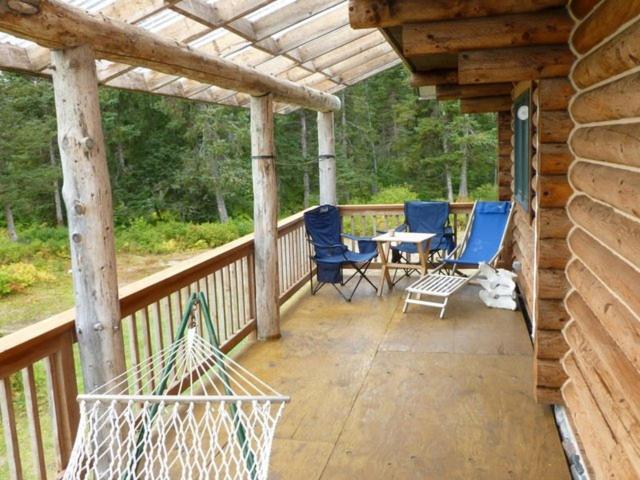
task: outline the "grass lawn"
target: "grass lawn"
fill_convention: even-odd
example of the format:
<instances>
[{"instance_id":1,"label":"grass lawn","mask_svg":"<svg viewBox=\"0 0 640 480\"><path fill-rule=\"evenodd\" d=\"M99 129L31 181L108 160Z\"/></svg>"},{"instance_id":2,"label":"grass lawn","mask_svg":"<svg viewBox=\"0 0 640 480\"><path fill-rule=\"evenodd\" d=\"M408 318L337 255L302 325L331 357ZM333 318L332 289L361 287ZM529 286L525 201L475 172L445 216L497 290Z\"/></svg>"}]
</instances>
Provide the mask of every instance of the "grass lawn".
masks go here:
<instances>
[{"instance_id":1,"label":"grass lawn","mask_svg":"<svg viewBox=\"0 0 640 480\"><path fill-rule=\"evenodd\" d=\"M21 292L12 294L5 297L0 297L0 337L9 333L72 307L74 302L69 260L58 258L52 258L34 262L39 269L54 275L55 279L51 281L39 282ZM118 254L118 279L121 286L128 284L163 269L192 256L197 255L197 251L166 254L151 254L139 255L127 253Z\"/></svg>"}]
</instances>

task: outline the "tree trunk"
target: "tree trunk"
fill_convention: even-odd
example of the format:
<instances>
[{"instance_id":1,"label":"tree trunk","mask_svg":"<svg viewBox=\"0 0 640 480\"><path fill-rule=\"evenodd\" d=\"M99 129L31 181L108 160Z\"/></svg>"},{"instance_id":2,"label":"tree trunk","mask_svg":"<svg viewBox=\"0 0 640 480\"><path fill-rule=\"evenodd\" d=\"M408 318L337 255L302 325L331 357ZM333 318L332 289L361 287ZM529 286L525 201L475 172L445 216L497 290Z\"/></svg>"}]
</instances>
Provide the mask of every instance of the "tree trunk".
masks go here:
<instances>
[{"instance_id":1,"label":"tree trunk","mask_svg":"<svg viewBox=\"0 0 640 480\"><path fill-rule=\"evenodd\" d=\"M221 188L220 168L219 163L219 158L215 154L210 157L211 172L213 181L213 186L219 220L222 223L227 223L229 219L224 193ZM210 140L211 130L211 126L207 121L203 128L203 144L202 149L203 155L208 156L208 145Z\"/></svg>"},{"instance_id":2,"label":"tree trunk","mask_svg":"<svg viewBox=\"0 0 640 480\"><path fill-rule=\"evenodd\" d=\"M449 165L445 165L446 186L447 188L447 199L449 203L453 203L454 202L453 193L452 178L451 169Z\"/></svg>"},{"instance_id":3,"label":"tree trunk","mask_svg":"<svg viewBox=\"0 0 640 480\"><path fill-rule=\"evenodd\" d=\"M469 152L469 148L466 139L462 146L462 158L460 174L460 181L458 194L458 198L461 202L467 200L469 196L468 191L468 172ZM468 138L473 132L470 123L469 116L465 114L464 129L465 138Z\"/></svg>"},{"instance_id":4,"label":"tree trunk","mask_svg":"<svg viewBox=\"0 0 640 480\"><path fill-rule=\"evenodd\" d=\"M307 137L307 131L306 114L304 110L300 110L301 132L301 148L303 167L303 205L305 209L309 207L310 198L310 186L309 169L307 161L308 150Z\"/></svg>"},{"instance_id":5,"label":"tree trunk","mask_svg":"<svg viewBox=\"0 0 640 480\"><path fill-rule=\"evenodd\" d=\"M55 208L56 221L57 226L64 226L64 218L62 206L62 202L60 192L59 181L57 176L53 183L53 192ZM50 156L50 163L52 167L56 168L57 164L56 151L55 153L56 143L56 138L54 137L50 142L50 148L49 146Z\"/></svg>"},{"instance_id":6,"label":"tree trunk","mask_svg":"<svg viewBox=\"0 0 640 480\"><path fill-rule=\"evenodd\" d=\"M12 208L9 204L5 204L5 215L7 227L7 232L9 237L12 242L18 242L18 236L15 225Z\"/></svg>"},{"instance_id":7,"label":"tree trunk","mask_svg":"<svg viewBox=\"0 0 640 480\"><path fill-rule=\"evenodd\" d=\"M119 172L123 172L124 171L126 167L126 163L124 153L124 147L122 143L118 142L116 146L116 154L118 163L119 171Z\"/></svg>"}]
</instances>

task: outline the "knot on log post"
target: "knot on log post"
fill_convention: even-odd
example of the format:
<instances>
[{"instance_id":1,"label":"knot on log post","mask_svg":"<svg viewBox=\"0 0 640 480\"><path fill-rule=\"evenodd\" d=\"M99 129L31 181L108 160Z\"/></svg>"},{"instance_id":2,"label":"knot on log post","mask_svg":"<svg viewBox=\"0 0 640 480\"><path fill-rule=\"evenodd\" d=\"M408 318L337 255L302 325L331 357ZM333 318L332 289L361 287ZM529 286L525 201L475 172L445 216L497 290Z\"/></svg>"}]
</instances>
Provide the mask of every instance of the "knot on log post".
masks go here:
<instances>
[{"instance_id":1,"label":"knot on log post","mask_svg":"<svg viewBox=\"0 0 640 480\"><path fill-rule=\"evenodd\" d=\"M73 242L76 243L80 243L82 239L82 238L81 234L77 233L73 233L71 237Z\"/></svg>"},{"instance_id":2,"label":"knot on log post","mask_svg":"<svg viewBox=\"0 0 640 480\"><path fill-rule=\"evenodd\" d=\"M40 13L40 0L0 0L0 12L8 10L9 11L21 15L34 15Z\"/></svg>"},{"instance_id":3,"label":"knot on log post","mask_svg":"<svg viewBox=\"0 0 640 480\"><path fill-rule=\"evenodd\" d=\"M84 215L86 211L86 207L81 202L77 201L75 202L74 203L74 210L77 215Z\"/></svg>"},{"instance_id":4,"label":"knot on log post","mask_svg":"<svg viewBox=\"0 0 640 480\"><path fill-rule=\"evenodd\" d=\"M89 137L85 137L80 140L80 143L85 150L92 150L95 145L95 143L93 139Z\"/></svg>"}]
</instances>

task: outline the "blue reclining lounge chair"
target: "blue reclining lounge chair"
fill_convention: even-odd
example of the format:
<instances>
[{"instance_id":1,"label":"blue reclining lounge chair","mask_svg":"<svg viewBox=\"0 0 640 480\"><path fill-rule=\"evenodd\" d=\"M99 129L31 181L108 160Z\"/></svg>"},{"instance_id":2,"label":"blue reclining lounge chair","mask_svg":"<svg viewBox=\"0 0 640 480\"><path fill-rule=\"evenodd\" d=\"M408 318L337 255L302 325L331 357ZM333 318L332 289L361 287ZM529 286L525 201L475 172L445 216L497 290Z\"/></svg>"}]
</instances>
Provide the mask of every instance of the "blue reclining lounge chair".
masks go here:
<instances>
[{"instance_id":1,"label":"blue reclining lounge chair","mask_svg":"<svg viewBox=\"0 0 640 480\"><path fill-rule=\"evenodd\" d=\"M441 258L455 249L455 240L452 228L449 225L449 202L425 201L406 201L404 207L405 223L395 229L398 231L403 231L435 234L431 241L429 255L432 262L437 258ZM397 263L404 261L409 263L409 255L417 253L417 245L413 243L401 243L392 248L392 262ZM414 269L408 268L406 272L408 276Z\"/></svg>"},{"instance_id":2,"label":"blue reclining lounge chair","mask_svg":"<svg viewBox=\"0 0 640 480\"><path fill-rule=\"evenodd\" d=\"M323 205L303 214L307 236L311 249L310 262L313 261L317 267L316 275L318 284L314 288L313 279L311 275L311 293L314 294L327 284L332 284L346 301L351 300L362 280L366 281L378 292L373 283L367 278L366 273L372 261L377 256L376 243L369 237L357 237L352 235L342 234L340 213L337 207L330 205ZM337 286L344 286L357 275L358 279L355 286L348 296ZM359 252L350 251L342 242L342 238L348 238L357 242ZM354 273L345 280L343 274L343 267L354 268Z\"/></svg>"},{"instance_id":3,"label":"blue reclining lounge chair","mask_svg":"<svg viewBox=\"0 0 640 480\"><path fill-rule=\"evenodd\" d=\"M407 288L407 294L403 310L405 313L410 303L434 307L441 309L440 318L443 318L449 297L469 282L477 273L467 276L458 271L462 268L478 268L480 263L485 263L493 267L500 255L512 216L513 210L511 202L475 202L464 237L459 247L452 251L432 273L422 277ZM444 299L442 303L431 301L421 300L422 295Z\"/></svg>"}]
</instances>

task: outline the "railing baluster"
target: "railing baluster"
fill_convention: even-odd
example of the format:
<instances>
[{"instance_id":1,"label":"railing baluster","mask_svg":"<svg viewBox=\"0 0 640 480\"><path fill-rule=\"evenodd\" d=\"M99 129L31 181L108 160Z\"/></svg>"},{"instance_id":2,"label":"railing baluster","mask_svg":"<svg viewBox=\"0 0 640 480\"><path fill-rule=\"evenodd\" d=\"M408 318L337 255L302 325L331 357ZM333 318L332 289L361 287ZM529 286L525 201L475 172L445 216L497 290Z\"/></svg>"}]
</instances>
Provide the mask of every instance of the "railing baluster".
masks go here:
<instances>
[{"instance_id":1,"label":"railing baluster","mask_svg":"<svg viewBox=\"0 0 640 480\"><path fill-rule=\"evenodd\" d=\"M36 387L33 364L22 370L22 375L27 417L28 421L31 447L31 452L33 456L34 471L38 480L46 480L47 476L45 458L42 437Z\"/></svg>"},{"instance_id":2,"label":"railing baluster","mask_svg":"<svg viewBox=\"0 0 640 480\"><path fill-rule=\"evenodd\" d=\"M0 410L2 415L2 419L9 470L12 480L21 480L23 478L15 416L11 383L10 377L5 377L0 382Z\"/></svg>"},{"instance_id":3,"label":"railing baluster","mask_svg":"<svg viewBox=\"0 0 640 480\"><path fill-rule=\"evenodd\" d=\"M153 350L148 311L148 307L146 306L141 310L142 318L142 324L144 361L147 362L153 354ZM155 390L155 383L154 378L161 372L148 372L153 373L150 377L150 388ZM153 369L155 365L148 365L148 368Z\"/></svg>"},{"instance_id":4,"label":"railing baluster","mask_svg":"<svg viewBox=\"0 0 640 480\"><path fill-rule=\"evenodd\" d=\"M60 338L60 347L55 353L44 360L49 398L49 403L54 433L57 457L58 471L65 470L69 460L79 420L79 409L76 399L78 393L77 389L71 331Z\"/></svg>"},{"instance_id":5,"label":"railing baluster","mask_svg":"<svg viewBox=\"0 0 640 480\"><path fill-rule=\"evenodd\" d=\"M139 340L137 332L137 326L135 313L128 317L129 319L129 347L131 358L132 367L140 363L139 345ZM142 394L142 388L140 375L140 371L136 368L135 378L137 393Z\"/></svg>"}]
</instances>

